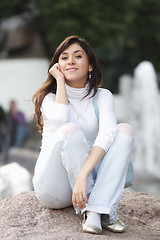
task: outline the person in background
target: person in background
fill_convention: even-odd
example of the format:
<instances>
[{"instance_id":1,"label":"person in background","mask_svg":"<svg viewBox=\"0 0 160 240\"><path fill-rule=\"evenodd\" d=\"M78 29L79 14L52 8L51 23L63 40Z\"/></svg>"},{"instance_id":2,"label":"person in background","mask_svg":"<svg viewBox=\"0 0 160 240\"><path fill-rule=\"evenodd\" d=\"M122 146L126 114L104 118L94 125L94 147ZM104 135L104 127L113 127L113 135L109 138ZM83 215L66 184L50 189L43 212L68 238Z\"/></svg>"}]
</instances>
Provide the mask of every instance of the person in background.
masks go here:
<instances>
[{"instance_id":1,"label":"person in background","mask_svg":"<svg viewBox=\"0 0 160 240\"><path fill-rule=\"evenodd\" d=\"M127 170L133 143L133 131L131 126L125 123L117 124L114 108L113 95L109 90L102 88L98 90L102 83L102 75L94 52L86 41L77 36L70 36L61 43L56 50L50 64L48 71L48 77L42 86L35 94L33 98L35 105L35 113L42 135L42 144L40 154L36 163L33 181L36 196L42 203L49 207L56 209L67 207L73 204L77 214L81 213L83 216L82 228L84 232L99 234L102 230L102 227L113 232L123 232L126 228L124 224L117 216L116 211L124 188ZM93 101L98 93L97 100L97 104L99 115L99 120L96 114Z\"/></svg>"},{"instance_id":2,"label":"person in background","mask_svg":"<svg viewBox=\"0 0 160 240\"><path fill-rule=\"evenodd\" d=\"M2 107L1 105L0 108L0 151L1 153L4 147L6 134L7 132L7 119L6 114L3 108Z\"/></svg>"},{"instance_id":3,"label":"person in background","mask_svg":"<svg viewBox=\"0 0 160 240\"><path fill-rule=\"evenodd\" d=\"M8 116L9 120L11 140L10 141L10 145L13 147L19 148L23 146L24 141L28 138L30 133L30 129L28 124L23 113L20 111L18 111L16 102L13 99L10 103L10 108Z\"/></svg>"}]
</instances>

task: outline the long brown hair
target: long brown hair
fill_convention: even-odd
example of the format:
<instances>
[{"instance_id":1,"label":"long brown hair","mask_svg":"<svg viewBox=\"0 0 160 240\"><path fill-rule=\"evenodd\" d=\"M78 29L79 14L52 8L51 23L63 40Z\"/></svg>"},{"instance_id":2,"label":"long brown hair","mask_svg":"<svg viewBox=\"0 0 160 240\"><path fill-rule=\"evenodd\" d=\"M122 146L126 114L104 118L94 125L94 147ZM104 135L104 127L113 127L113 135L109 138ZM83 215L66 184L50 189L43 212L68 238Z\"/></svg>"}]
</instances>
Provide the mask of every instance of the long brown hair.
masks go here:
<instances>
[{"instance_id":1,"label":"long brown hair","mask_svg":"<svg viewBox=\"0 0 160 240\"><path fill-rule=\"evenodd\" d=\"M55 51L55 52L49 66L48 71L48 75L47 79L43 84L33 96L32 101L34 102L35 106L35 112L33 116L37 119L37 122L39 126L39 130L42 134L43 130L43 120L40 108L43 100L46 95L50 92L56 94L57 85L56 80L49 72L50 68L56 63L57 63L62 52L66 50L69 46L75 43L79 44L83 49L88 57L89 65L91 65L93 69L92 72L90 80L88 77L87 83L89 83L89 87L88 92L86 96L88 96L92 90L93 89L94 90L93 97L96 93L98 87L102 85L103 79L101 71L96 57L94 52L90 46L86 41L86 40L81 38L77 36L69 36L59 45Z\"/></svg>"}]
</instances>

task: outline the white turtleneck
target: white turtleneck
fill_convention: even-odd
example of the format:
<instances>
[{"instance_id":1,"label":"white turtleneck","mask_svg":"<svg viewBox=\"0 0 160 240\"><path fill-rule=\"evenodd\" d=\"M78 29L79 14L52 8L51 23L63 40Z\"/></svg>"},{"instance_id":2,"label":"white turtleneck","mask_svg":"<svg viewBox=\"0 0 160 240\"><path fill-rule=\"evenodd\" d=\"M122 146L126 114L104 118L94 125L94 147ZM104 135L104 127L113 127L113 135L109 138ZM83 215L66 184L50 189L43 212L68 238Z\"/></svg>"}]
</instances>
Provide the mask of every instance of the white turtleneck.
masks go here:
<instances>
[{"instance_id":1,"label":"white turtleneck","mask_svg":"<svg viewBox=\"0 0 160 240\"><path fill-rule=\"evenodd\" d=\"M88 86L87 84L85 88L73 88L67 85L66 86L67 94L69 102L69 105L55 103L55 94L51 93L47 94L43 100L41 109L44 122L43 134L43 138L47 137L52 137L56 132L61 125L68 122L72 122L78 125L83 132L91 148L93 146L98 146L102 148L107 151L113 142L117 132L117 123L115 115L114 108L113 96L110 91L106 89L102 89L98 95L97 104L99 112L99 123L98 123L93 104L92 98L89 97L93 95L93 91L87 98L82 98L87 94ZM79 119L76 118L79 116Z\"/></svg>"}]
</instances>

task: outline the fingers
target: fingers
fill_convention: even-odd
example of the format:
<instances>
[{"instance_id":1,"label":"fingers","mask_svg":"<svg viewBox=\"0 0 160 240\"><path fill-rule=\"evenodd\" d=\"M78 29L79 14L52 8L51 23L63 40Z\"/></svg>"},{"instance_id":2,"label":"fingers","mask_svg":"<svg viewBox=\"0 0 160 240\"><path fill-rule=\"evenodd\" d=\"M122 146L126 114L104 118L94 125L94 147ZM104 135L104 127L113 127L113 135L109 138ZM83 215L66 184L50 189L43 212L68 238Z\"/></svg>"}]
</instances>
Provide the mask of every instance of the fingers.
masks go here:
<instances>
[{"instance_id":1,"label":"fingers","mask_svg":"<svg viewBox=\"0 0 160 240\"><path fill-rule=\"evenodd\" d=\"M82 210L85 206L84 201L83 202L83 197L75 196L77 195L73 194L72 201L74 208L77 209L77 204Z\"/></svg>"},{"instance_id":2,"label":"fingers","mask_svg":"<svg viewBox=\"0 0 160 240\"><path fill-rule=\"evenodd\" d=\"M83 196L79 196L78 200L77 201L78 204L81 209L83 209L85 206L84 199L83 201Z\"/></svg>"},{"instance_id":3,"label":"fingers","mask_svg":"<svg viewBox=\"0 0 160 240\"><path fill-rule=\"evenodd\" d=\"M72 202L74 209L77 209L76 200L74 192L72 195Z\"/></svg>"},{"instance_id":4,"label":"fingers","mask_svg":"<svg viewBox=\"0 0 160 240\"><path fill-rule=\"evenodd\" d=\"M61 72L59 63L55 63L49 70L49 72L56 80L60 80L61 82L61 80L65 81L65 78L63 73Z\"/></svg>"},{"instance_id":5,"label":"fingers","mask_svg":"<svg viewBox=\"0 0 160 240\"><path fill-rule=\"evenodd\" d=\"M51 75L54 71L54 69L57 69L58 71L59 65L60 64L56 63L49 69L49 71Z\"/></svg>"},{"instance_id":6,"label":"fingers","mask_svg":"<svg viewBox=\"0 0 160 240\"><path fill-rule=\"evenodd\" d=\"M84 201L87 203L88 203L87 195L85 193L83 196Z\"/></svg>"},{"instance_id":7,"label":"fingers","mask_svg":"<svg viewBox=\"0 0 160 240\"><path fill-rule=\"evenodd\" d=\"M72 198L73 207L76 209L77 209L77 203L78 205L81 209L83 209L87 206L84 204L89 202L88 201L86 194L80 195L73 193Z\"/></svg>"}]
</instances>

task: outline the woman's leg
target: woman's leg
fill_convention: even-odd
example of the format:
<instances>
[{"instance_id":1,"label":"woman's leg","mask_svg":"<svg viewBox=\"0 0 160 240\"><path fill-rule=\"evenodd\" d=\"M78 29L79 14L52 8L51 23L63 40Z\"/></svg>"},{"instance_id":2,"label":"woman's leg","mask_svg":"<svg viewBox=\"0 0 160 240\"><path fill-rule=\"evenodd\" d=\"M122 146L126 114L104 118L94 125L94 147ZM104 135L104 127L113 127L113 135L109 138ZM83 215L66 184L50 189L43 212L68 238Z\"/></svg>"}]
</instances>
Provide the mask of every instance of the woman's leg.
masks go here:
<instances>
[{"instance_id":1,"label":"woman's leg","mask_svg":"<svg viewBox=\"0 0 160 240\"><path fill-rule=\"evenodd\" d=\"M90 149L85 137L83 133L79 128L77 131L77 132L72 135L72 137L69 137L63 140L62 142L61 155L62 159L62 163L66 170L68 175L69 180L72 190L73 190L77 177L84 163L87 158L90 151ZM87 192L91 192L92 189L94 185L94 180L92 176L92 174L90 174L88 178L88 187Z\"/></svg>"},{"instance_id":2,"label":"woman's leg","mask_svg":"<svg viewBox=\"0 0 160 240\"><path fill-rule=\"evenodd\" d=\"M119 124L119 131L117 136L114 142L108 151L105 155L102 161L98 170L95 184L91 192L88 203L86 207L83 211L90 211L109 215L109 223L114 223L117 219L116 214L116 210L118 206L124 187L125 181L129 160L130 154L132 149L133 141L133 132L132 127L127 124Z\"/></svg>"},{"instance_id":3,"label":"woman's leg","mask_svg":"<svg viewBox=\"0 0 160 240\"><path fill-rule=\"evenodd\" d=\"M71 201L72 195L71 188L69 182L67 173L62 163L61 154L62 140L70 136L78 129L74 127L71 128L71 124L68 123L63 125L59 128L54 136L50 138L43 138L43 140L40 154L35 167L35 171L33 179L33 183L36 195L39 200L47 206L53 208L57 209L69 206L72 204L72 199Z\"/></svg>"},{"instance_id":4,"label":"woman's leg","mask_svg":"<svg viewBox=\"0 0 160 240\"><path fill-rule=\"evenodd\" d=\"M54 208L61 208L66 207L72 204L71 197L72 199L72 192L71 188L73 188L78 174L89 152L89 147L87 143L83 134L75 124L71 123L66 123L60 127L54 137L48 141L44 141L35 169L35 174L33 180L34 187L37 198L47 206Z\"/></svg>"}]
</instances>

